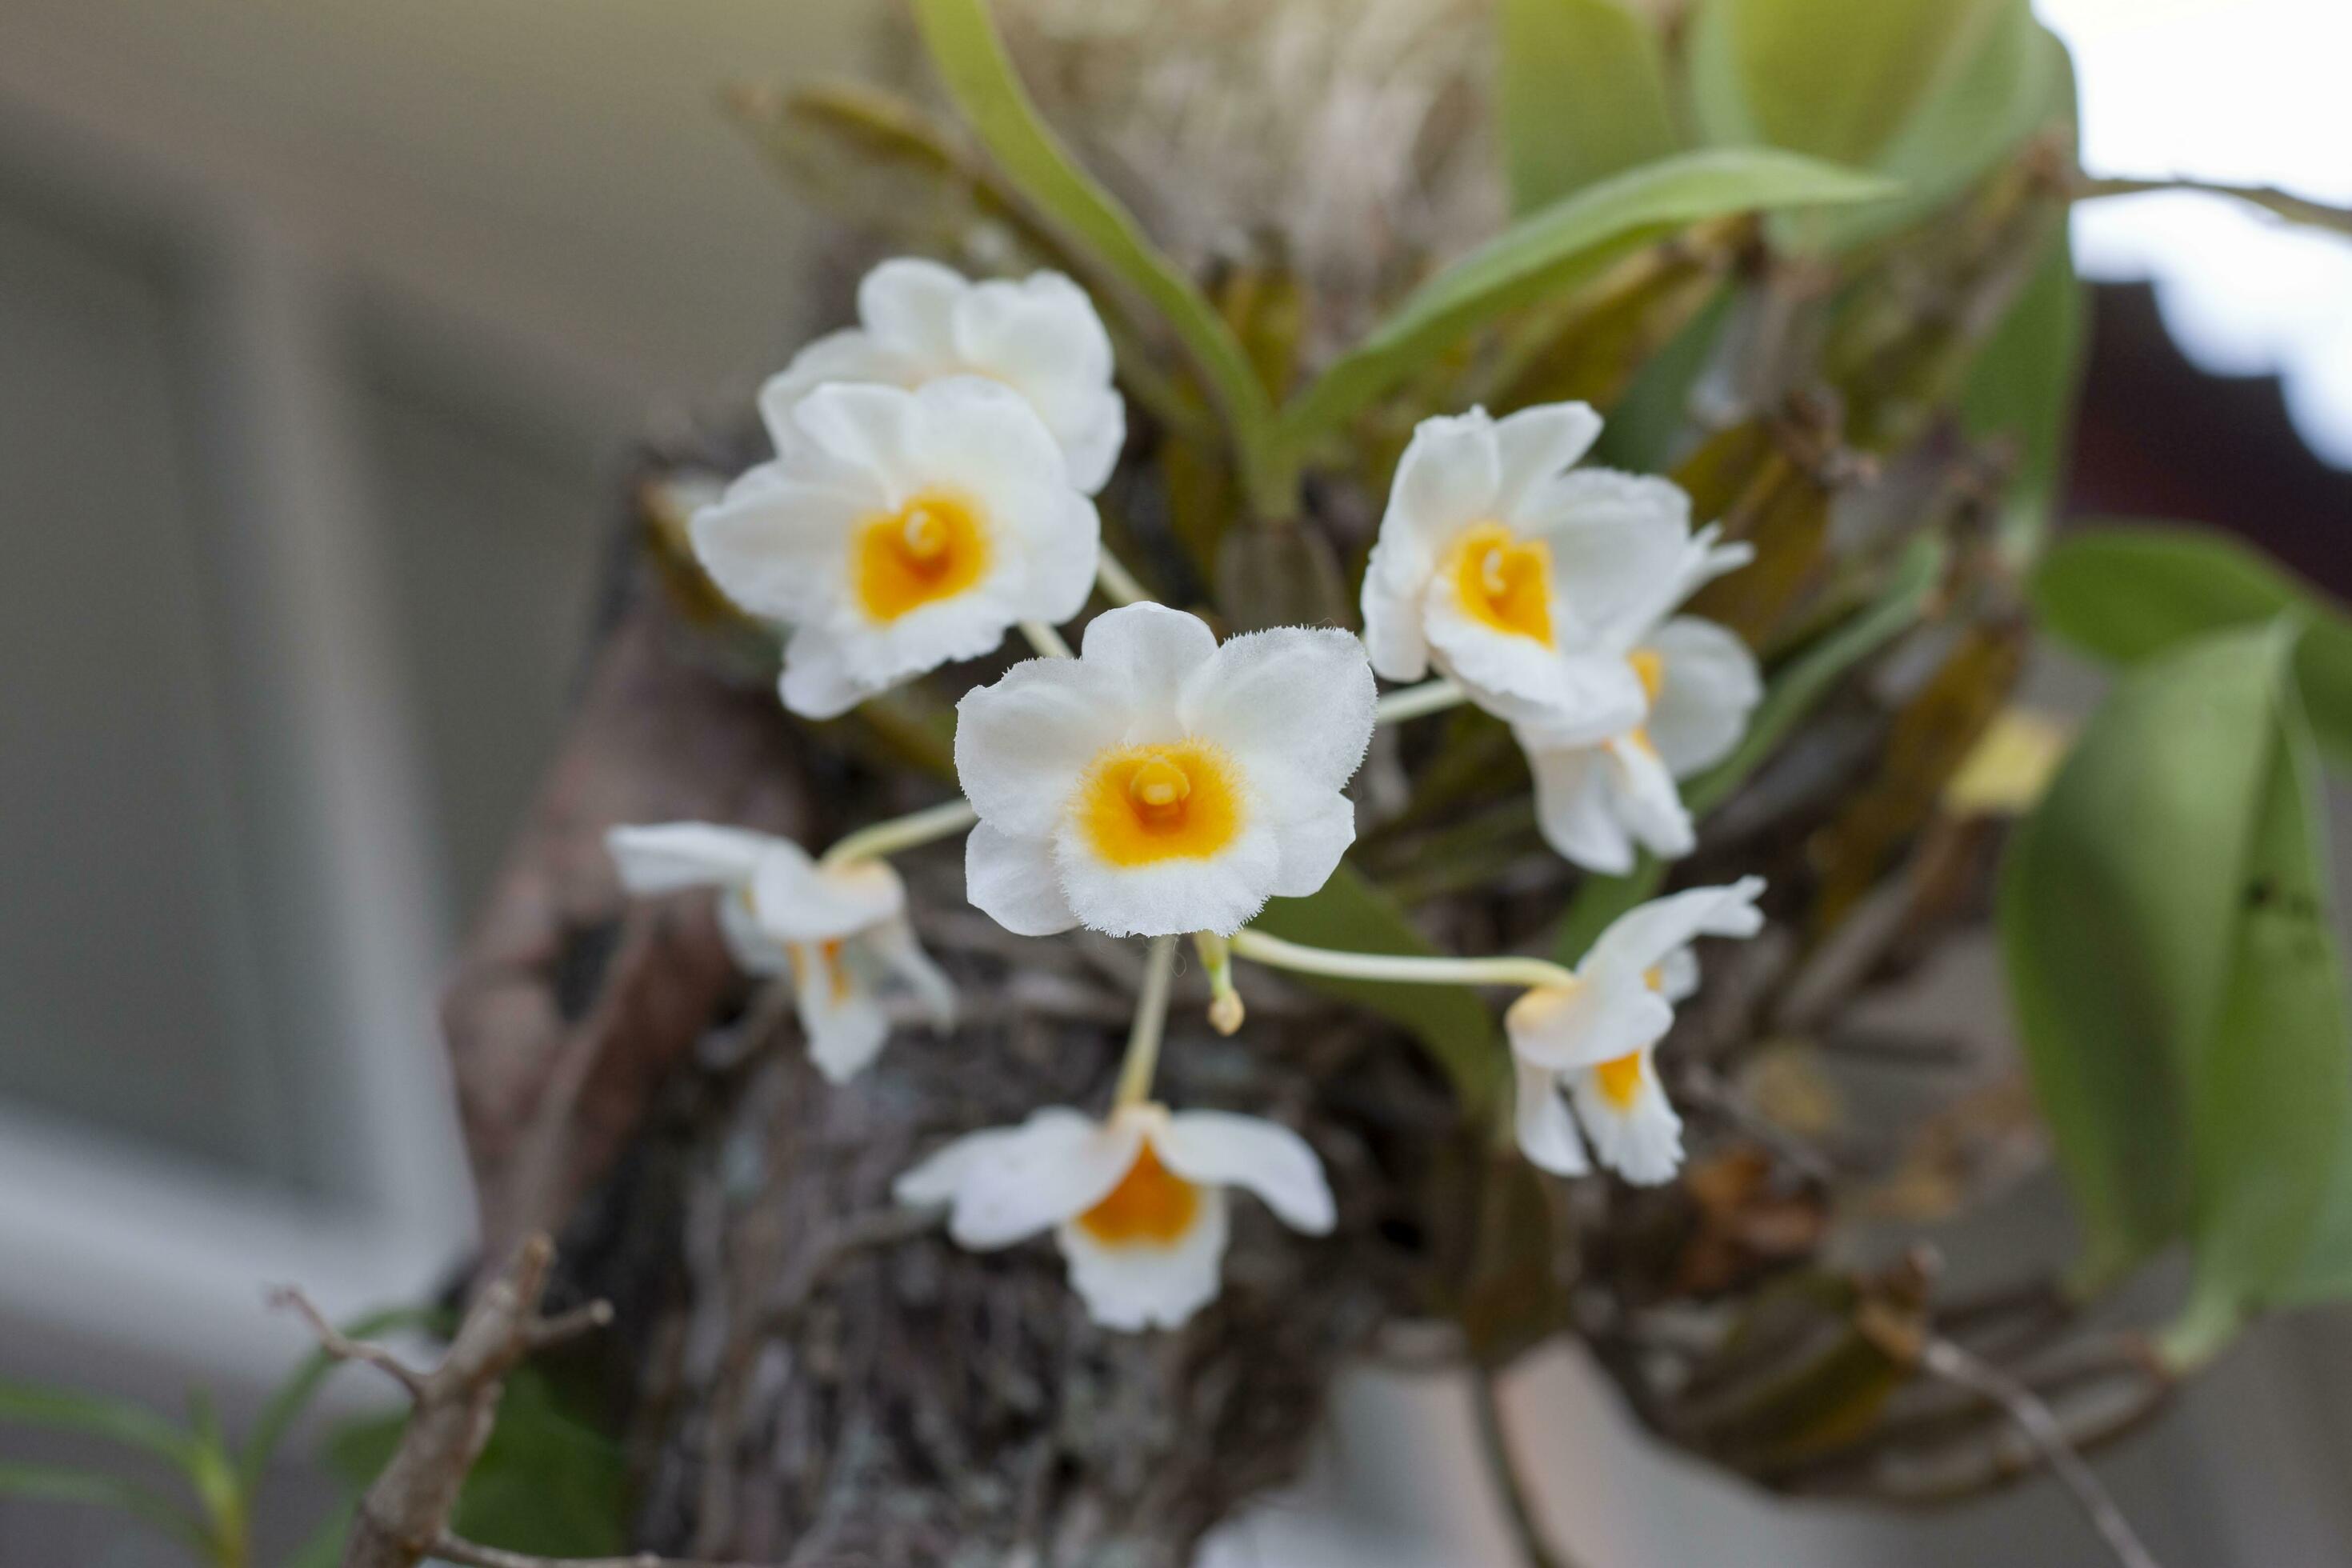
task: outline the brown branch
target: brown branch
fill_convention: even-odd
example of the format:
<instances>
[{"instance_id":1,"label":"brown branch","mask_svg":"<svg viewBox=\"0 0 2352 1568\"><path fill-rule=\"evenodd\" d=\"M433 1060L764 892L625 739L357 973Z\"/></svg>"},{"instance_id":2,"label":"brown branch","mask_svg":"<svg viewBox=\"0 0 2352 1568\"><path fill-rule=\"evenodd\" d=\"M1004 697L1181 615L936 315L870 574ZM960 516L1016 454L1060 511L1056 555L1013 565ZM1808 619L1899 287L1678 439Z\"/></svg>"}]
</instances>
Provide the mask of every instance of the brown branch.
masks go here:
<instances>
[{"instance_id":1,"label":"brown branch","mask_svg":"<svg viewBox=\"0 0 2352 1568\"><path fill-rule=\"evenodd\" d=\"M2225 197L2254 205L2287 221L2352 236L2352 210L2315 201L2270 186L2234 184L2183 177L2160 179L2116 178L2087 179L2076 185L2073 193L2076 200L2158 193L2183 192Z\"/></svg>"},{"instance_id":2,"label":"brown branch","mask_svg":"<svg viewBox=\"0 0 2352 1568\"><path fill-rule=\"evenodd\" d=\"M1529 1492L1520 1474L1499 1403L1497 1370L1487 1367L1473 1367L1470 1379L1474 1415L1481 1452L1504 1504L1509 1526L1524 1562L1531 1568L1574 1568L1574 1563L1547 1542Z\"/></svg>"},{"instance_id":3,"label":"brown branch","mask_svg":"<svg viewBox=\"0 0 2352 1568\"><path fill-rule=\"evenodd\" d=\"M293 1310L302 1317L323 1350L332 1359L363 1363L376 1368L402 1385L414 1401L423 1399L426 1376L382 1346L352 1340L335 1329L305 1293L296 1287L284 1287L272 1291L268 1299L271 1307Z\"/></svg>"},{"instance_id":4,"label":"brown branch","mask_svg":"<svg viewBox=\"0 0 2352 1568\"><path fill-rule=\"evenodd\" d=\"M491 1434L506 1378L531 1352L609 1324L613 1309L601 1300L550 1317L540 1310L553 1258L553 1244L542 1234L526 1238L504 1271L478 1294L440 1363L428 1373L415 1369L381 1347L351 1339L333 1328L298 1289L280 1289L273 1300L300 1313L329 1356L376 1366L403 1384L415 1405L392 1458L363 1496L341 1557L342 1568L414 1568L428 1555L480 1568L713 1568L646 1556L596 1559L551 1559L514 1553L462 1541L446 1528L464 1485Z\"/></svg>"}]
</instances>

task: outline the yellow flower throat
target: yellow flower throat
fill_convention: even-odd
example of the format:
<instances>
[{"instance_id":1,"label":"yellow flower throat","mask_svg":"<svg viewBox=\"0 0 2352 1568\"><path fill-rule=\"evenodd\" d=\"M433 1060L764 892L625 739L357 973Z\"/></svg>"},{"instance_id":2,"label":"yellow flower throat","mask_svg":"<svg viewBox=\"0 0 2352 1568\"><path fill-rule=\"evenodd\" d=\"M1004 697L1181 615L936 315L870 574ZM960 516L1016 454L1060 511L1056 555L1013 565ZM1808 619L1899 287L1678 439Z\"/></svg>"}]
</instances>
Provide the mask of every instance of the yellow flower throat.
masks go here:
<instances>
[{"instance_id":1,"label":"yellow flower throat","mask_svg":"<svg viewBox=\"0 0 2352 1568\"><path fill-rule=\"evenodd\" d=\"M1519 540L1501 522L1486 522L1465 530L1454 545L1448 567L1460 604L1472 618L1499 632L1526 637L1548 647L1555 646L1550 606L1551 562L1548 546L1539 539Z\"/></svg>"},{"instance_id":2,"label":"yellow flower throat","mask_svg":"<svg viewBox=\"0 0 2352 1568\"><path fill-rule=\"evenodd\" d=\"M1079 784L1076 807L1087 843L1103 860L1123 868L1173 859L1208 858L1224 849L1241 832L1244 816L1241 778L1229 755L1211 742L1190 737L1163 745L1113 748L1098 754Z\"/></svg>"},{"instance_id":3,"label":"yellow flower throat","mask_svg":"<svg viewBox=\"0 0 2352 1568\"><path fill-rule=\"evenodd\" d=\"M853 582L859 606L870 619L886 624L925 605L961 595L978 582L990 563L991 546L978 510L961 499L937 491L915 497L897 512L873 516L858 529L853 544Z\"/></svg>"}]
</instances>

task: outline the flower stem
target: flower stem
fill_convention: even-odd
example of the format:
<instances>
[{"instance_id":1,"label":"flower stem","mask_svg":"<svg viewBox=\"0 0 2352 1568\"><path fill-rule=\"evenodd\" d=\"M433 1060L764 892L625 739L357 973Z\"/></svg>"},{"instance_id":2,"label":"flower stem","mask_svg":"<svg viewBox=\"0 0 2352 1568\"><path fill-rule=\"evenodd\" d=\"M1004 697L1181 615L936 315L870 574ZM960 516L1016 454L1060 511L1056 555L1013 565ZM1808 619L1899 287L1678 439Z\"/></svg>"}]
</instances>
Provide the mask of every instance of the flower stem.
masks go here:
<instances>
[{"instance_id":1,"label":"flower stem","mask_svg":"<svg viewBox=\"0 0 2352 1568\"><path fill-rule=\"evenodd\" d=\"M1115 1094L1114 1110L1142 1103L1149 1099L1155 1076L1160 1043L1163 1037L1172 981L1177 939L1174 935L1152 938L1131 1031Z\"/></svg>"},{"instance_id":2,"label":"flower stem","mask_svg":"<svg viewBox=\"0 0 2352 1568\"><path fill-rule=\"evenodd\" d=\"M847 835L829 847L819 859L822 866L838 866L860 858L877 858L961 833L978 822L976 810L965 800L957 800L869 826Z\"/></svg>"},{"instance_id":3,"label":"flower stem","mask_svg":"<svg viewBox=\"0 0 2352 1568\"><path fill-rule=\"evenodd\" d=\"M1572 987L1579 983L1573 972L1559 964L1530 957L1509 955L1481 958L1429 957L1349 952L1306 946L1245 929L1230 939L1234 952L1261 964L1335 978L1414 984L1559 988Z\"/></svg>"},{"instance_id":4,"label":"flower stem","mask_svg":"<svg viewBox=\"0 0 2352 1568\"><path fill-rule=\"evenodd\" d=\"M1465 700L1466 692L1450 679L1439 678L1418 685L1391 691L1380 699L1375 710L1376 723L1399 722L1454 707Z\"/></svg>"},{"instance_id":5,"label":"flower stem","mask_svg":"<svg viewBox=\"0 0 2352 1568\"><path fill-rule=\"evenodd\" d=\"M1097 584L1102 595L1117 607L1152 600L1154 595L1105 547L1097 550Z\"/></svg>"},{"instance_id":6,"label":"flower stem","mask_svg":"<svg viewBox=\"0 0 2352 1568\"><path fill-rule=\"evenodd\" d=\"M1067 643L1053 626L1040 621L1024 621L1018 624L1020 630L1039 656L1055 658L1068 658L1074 656Z\"/></svg>"}]
</instances>

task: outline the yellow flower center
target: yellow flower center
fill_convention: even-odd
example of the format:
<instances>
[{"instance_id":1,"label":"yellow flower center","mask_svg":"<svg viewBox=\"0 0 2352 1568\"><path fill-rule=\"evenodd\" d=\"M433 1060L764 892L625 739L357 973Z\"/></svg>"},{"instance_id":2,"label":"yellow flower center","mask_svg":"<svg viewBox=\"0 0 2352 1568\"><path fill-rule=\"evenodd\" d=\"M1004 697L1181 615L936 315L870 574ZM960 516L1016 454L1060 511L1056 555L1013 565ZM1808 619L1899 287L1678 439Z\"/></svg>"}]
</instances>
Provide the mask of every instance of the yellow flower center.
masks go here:
<instances>
[{"instance_id":1,"label":"yellow flower center","mask_svg":"<svg viewBox=\"0 0 2352 1568\"><path fill-rule=\"evenodd\" d=\"M1222 851L1239 835L1244 818L1240 777L1229 756L1211 742L1189 738L1167 745L1118 748L1098 754L1079 785L1076 809L1088 843L1100 858L1117 867L1136 867L1175 858L1203 858Z\"/></svg>"},{"instance_id":2,"label":"yellow flower center","mask_svg":"<svg viewBox=\"0 0 2352 1568\"><path fill-rule=\"evenodd\" d=\"M873 621L887 623L922 606L964 593L979 580L990 562L990 542L976 508L955 497L932 491L914 498L898 512L876 516L862 525L855 538L854 585L861 609Z\"/></svg>"},{"instance_id":3,"label":"yellow flower center","mask_svg":"<svg viewBox=\"0 0 2352 1568\"><path fill-rule=\"evenodd\" d=\"M1454 545L1449 568L1462 606L1475 619L1503 633L1527 637L1549 647L1554 645L1549 600L1551 563L1548 546L1540 540L1517 540L1503 523L1487 521L1466 530Z\"/></svg>"},{"instance_id":4,"label":"yellow flower center","mask_svg":"<svg viewBox=\"0 0 2352 1568\"><path fill-rule=\"evenodd\" d=\"M1077 1218L1077 1224L1096 1240L1108 1247L1171 1246L1190 1231L1201 1207L1201 1189L1165 1169L1148 1140L1142 1144L1133 1165L1108 1194Z\"/></svg>"},{"instance_id":5,"label":"yellow flower center","mask_svg":"<svg viewBox=\"0 0 2352 1568\"><path fill-rule=\"evenodd\" d=\"M1604 1097L1621 1112L1630 1110L1639 1094L1643 1074L1642 1053L1635 1052L1601 1063L1594 1070Z\"/></svg>"}]
</instances>

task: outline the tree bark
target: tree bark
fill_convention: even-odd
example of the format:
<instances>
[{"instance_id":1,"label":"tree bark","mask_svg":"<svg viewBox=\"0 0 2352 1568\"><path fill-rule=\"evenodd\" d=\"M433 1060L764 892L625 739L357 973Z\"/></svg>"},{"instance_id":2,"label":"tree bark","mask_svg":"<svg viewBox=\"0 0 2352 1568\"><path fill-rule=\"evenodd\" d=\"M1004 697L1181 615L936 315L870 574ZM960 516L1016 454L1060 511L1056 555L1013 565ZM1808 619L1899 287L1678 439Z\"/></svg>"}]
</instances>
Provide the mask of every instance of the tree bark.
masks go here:
<instances>
[{"instance_id":1,"label":"tree bark","mask_svg":"<svg viewBox=\"0 0 2352 1568\"><path fill-rule=\"evenodd\" d=\"M1441 1143L1450 1121L1441 1092L1391 1040L1271 984L1255 994L1245 1044L1208 1032L1196 976L1180 994L1162 1083L1171 1099L1286 1117L1315 1136L1344 1206L1338 1234L1308 1242L1239 1204L1223 1296L1181 1332L1114 1335L1088 1323L1046 1242L975 1257L890 1205L891 1179L945 1137L1054 1104L1105 1104L1141 959L1133 943L1013 939L962 905L961 847L942 845L901 859L918 929L962 988L962 1019L948 1038L901 1031L877 1067L846 1086L828 1086L807 1061L787 1005L751 991L724 954L706 895L632 905L619 891L602 840L615 823L702 818L822 838L849 817L882 815L874 784L801 742L768 689L742 689L699 664L665 598L641 573L602 643L572 728L449 988L444 1011L493 1262L534 1227L558 1229L567 1288L615 1302L613 1348L643 1484L639 1545L700 1557L795 1563L1179 1563L1239 1501L1296 1472L1334 1364L1402 1301L1409 1259L1381 1230L1394 1178L1378 1168L1376 1146ZM1424 1120L1402 1141L1366 1116ZM1355 1079L1339 1105L1317 1087Z\"/></svg>"}]
</instances>

